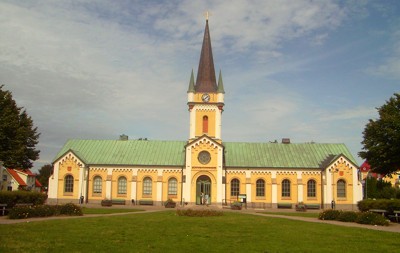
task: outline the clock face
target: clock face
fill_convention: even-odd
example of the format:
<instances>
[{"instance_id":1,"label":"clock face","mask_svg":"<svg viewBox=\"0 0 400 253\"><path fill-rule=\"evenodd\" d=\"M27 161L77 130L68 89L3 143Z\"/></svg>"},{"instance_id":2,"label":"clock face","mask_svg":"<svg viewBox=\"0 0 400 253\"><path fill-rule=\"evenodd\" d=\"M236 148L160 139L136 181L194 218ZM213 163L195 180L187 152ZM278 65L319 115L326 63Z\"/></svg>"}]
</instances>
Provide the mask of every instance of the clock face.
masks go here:
<instances>
[{"instance_id":1,"label":"clock face","mask_svg":"<svg viewBox=\"0 0 400 253\"><path fill-rule=\"evenodd\" d=\"M210 95L206 93L202 95L202 98L203 102L209 102L210 98Z\"/></svg>"},{"instance_id":2,"label":"clock face","mask_svg":"<svg viewBox=\"0 0 400 253\"><path fill-rule=\"evenodd\" d=\"M201 151L198 156L198 159L200 163L204 164L208 164L210 161L211 160L210 153L206 151Z\"/></svg>"}]
</instances>

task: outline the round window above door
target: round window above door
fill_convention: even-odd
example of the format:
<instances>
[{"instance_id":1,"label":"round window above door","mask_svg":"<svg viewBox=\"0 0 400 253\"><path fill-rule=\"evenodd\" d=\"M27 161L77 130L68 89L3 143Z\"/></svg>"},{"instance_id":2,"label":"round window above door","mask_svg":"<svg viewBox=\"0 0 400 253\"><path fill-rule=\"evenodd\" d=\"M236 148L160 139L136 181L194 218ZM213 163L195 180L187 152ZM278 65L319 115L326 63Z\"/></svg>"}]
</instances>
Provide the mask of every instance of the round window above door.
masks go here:
<instances>
[{"instance_id":1,"label":"round window above door","mask_svg":"<svg viewBox=\"0 0 400 253\"><path fill-rule=\"evenodd\" d=\"M201 164L205 164L204 165L209 163L211 159L210 153L206 151L201 151L198 156L198 159Z\"/></svg>"}]
</instances>

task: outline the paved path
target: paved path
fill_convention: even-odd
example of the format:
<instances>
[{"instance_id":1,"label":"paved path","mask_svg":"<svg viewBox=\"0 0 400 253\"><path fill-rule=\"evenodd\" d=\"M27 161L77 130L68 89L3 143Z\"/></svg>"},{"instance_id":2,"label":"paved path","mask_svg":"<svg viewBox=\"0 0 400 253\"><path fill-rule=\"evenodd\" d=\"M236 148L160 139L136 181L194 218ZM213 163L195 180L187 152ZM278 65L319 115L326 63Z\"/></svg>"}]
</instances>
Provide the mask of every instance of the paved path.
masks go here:
<instances>
[{"instance_id":1,"label":"paved path","mask_svg":"<svg viewBox=\"0 0 400 253\"><path fill-rule=\"evenodd\" d=\"M286 219L303 221L308 222L328 224L347 227L353 227L369 229L381 231L400 233L400 224L391 222L389 226L378 226L358 224L358 223L347 222L320 220L316 218L302 217L297 216L277 215L268 212L284 212L281 210L275 209L257 210L251 209L247 209L239 211L235 211L228 209L223 209L212 207L195 206L193 207L184 207L188 209L189 208L198 209L205 208L214 209L232 212L239 212L245 214L262 216L267 217L282 218ZM144 211L132 212L119 213L107 214L93 214L81 216L58 216L42 218L16 219L9 219L5 216L0 216L0 224L10 224L23 223L36 222L48 220L65 219L78 219L96 217L111 216L115 216L131 214L137 214L153 212L165 211L174 210L172 209L167 209L163 207L151 206L119 206L115 208L125 208L129 209L134 208L142 209ZM87 205L88 208L92 207L101 208L97 205Z\"/></svg>"}]
</instances>

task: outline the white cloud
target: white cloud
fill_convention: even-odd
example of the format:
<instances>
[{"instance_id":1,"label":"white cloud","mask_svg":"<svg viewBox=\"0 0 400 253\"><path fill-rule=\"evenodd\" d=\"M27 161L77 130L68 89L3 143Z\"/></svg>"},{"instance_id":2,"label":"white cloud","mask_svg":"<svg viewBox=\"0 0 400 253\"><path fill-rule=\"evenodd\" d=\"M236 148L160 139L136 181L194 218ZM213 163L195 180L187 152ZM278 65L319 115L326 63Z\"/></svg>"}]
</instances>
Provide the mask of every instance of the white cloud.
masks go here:
<instances>
[{"instance_id":1,"label":"white cloud","mask_svg":"<svg viewBox=\"0 0 400 253\"><path fill-rule=\"evenodd\" d=\"M202 13L207 10L211 11L210 26L216 67L222 66L227 95L227 103L223 118L224 126L223 135L233 140L251 141L286 137L291 133L304 139L320 134L320 124L336 120L350 120L364 117L371 113L366 106L319 116L308 125L306 121L310 119L309 107L313 107L313 99L287 85L298 80L288 80L293 72L336 54L342 47L337 47L317 55L310 55L306 58L296 58L285 51L285 44L301 41L309 46L324 45L333 31L347 21L350 7L335 1L287 0L265 1L159 1L61 1L1 1L0 6L0 76L7 89L11 89L18 104L27 108L42 135L39 146L42 150L41 161L50 161L67 138L116 138L123 133L133 136L166 139L185 139L188 135L188 117L186 105L186 92L191 69L197 69L205 22ZM395 74L400 73L398 60L400 53L396 53L381 66L375 68L376 72ZM273 79L274 75L285 75L286 82Z\"/></svg>"},{"instance_id":2,"label":"white cloud","mask_svg":"<svg viewBox=\"0 0 400 253\"><path fill-rule=\"evenodd\" d=\"M376 109L375 108L367 107L359 107L355 108L345 109L344 110L336 112L324 112L322 116L321 114L319 118L322 121L339 121L343 120L360 119L366 119L376 117L377 113Z\"/></svg>"}]
</instances>

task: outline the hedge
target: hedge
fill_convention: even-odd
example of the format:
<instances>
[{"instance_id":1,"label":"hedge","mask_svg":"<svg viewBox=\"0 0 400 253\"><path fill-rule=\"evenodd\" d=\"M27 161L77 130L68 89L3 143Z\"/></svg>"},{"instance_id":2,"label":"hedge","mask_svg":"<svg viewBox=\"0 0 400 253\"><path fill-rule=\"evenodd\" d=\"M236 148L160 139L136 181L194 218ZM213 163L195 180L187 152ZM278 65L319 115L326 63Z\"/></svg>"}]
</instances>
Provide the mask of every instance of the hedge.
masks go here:
<instances>
[{"instance_id":1,"label":"hedge","mask_svg":"<svg viewBox=\"0 0 400 253\"><path fill-rule=\"evenodd\" d=\"M36 217L46 217L63 215L74 216L82 216L83 214L81 207L71 203L68 203L63 205L48 205L26 206L18 206L14 207L10 210L8 215L10 219L20 219Z\"/></svg>"},{"instance_id":2,"label":"hedge","mask_svg":"<svg viewBox=\"0 0 400 253\"><path fill-rule=\"evenodd\" d=\"M3 204L7 204L8 208L12 208L15 204L20 203L31 203L35 205L43 205L47 199L47 195L39 192L19 191L0 191L0 203Z\"/></svg>"},{"instance_id":3,"label":"hedge","mask_svg":"<svg viewBox=\"0 0 400 253\"><path fill-rule=\"evenodd\" d=\"M358 208L362 213L371 209L380 209L387 210L389 214L393 214L394 209L395 210L400 210L400 199L375 199L377 200L371 199L366 199L368 200L363 200L358 202L357 204Z\"/></svg>"},{"instance_id":4,"label":"hedge","mask_svg":"<svg viewBox=\"0 0 400 253\"><path fill-rule=\"evenodd\" d=\"M355 222L361 224L379 225L383 226L387 226L389 225L389 221L383 216L379 214L370 212L362 212L344 211L328 209L320 213L318 218L321 220L335 220L345 222Z\"/></svg>"}]
</instances>

